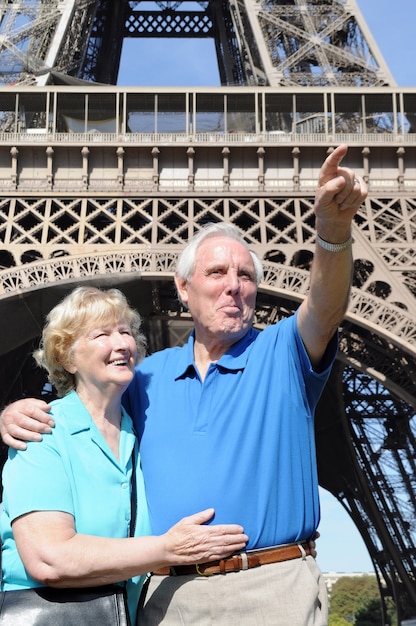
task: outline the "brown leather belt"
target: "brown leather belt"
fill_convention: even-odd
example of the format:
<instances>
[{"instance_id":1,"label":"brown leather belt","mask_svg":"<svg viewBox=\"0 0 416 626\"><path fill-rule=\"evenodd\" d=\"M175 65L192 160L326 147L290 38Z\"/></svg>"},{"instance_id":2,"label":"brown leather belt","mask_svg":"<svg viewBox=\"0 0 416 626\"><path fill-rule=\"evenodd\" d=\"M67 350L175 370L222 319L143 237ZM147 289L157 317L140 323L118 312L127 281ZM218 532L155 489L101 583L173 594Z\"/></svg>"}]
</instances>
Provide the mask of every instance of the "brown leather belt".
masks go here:
<instances>
[{"instance_id":1,"label":"brown leather belt","mask_svg":"<svg viewBox=\"0 0 416 626\"><path fill-rule=\"evenodd\" d=\"M308 543L298 543L271 548L263 549L240 553L219 561L208 562L200 564L185 565L170 567L167 566L153 571L153 575L170 576L195 575L206 576L236 572L249 569L263 565L281 562L295 559L310 555L311 553Z\"/></svg>"}]
</instances>

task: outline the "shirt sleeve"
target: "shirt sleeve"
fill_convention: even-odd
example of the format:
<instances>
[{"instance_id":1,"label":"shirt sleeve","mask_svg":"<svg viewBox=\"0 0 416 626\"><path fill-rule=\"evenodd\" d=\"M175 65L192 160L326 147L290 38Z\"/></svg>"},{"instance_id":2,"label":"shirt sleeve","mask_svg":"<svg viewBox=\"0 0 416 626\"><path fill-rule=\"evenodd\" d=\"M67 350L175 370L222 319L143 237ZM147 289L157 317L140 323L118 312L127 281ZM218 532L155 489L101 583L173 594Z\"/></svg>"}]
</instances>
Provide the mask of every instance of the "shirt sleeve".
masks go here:
<instances>
[{"instance_id":1,"label":"shirt sleeve","mask_svg":"<svg viewBox=\"0 0 416 626\"><path fill-rule=\"evenodd\" d=\"M306 393L311 406L316 406L325 385L329 377L338 349L338 333L336 332L330 341L325 352L318 370L314 369L300 335L296 321L296 313L293 319L293 330L297 354L305 383Z\"/></svg>"},{"instance_id":2,"label":"shirt sleeve","mask_svg":"<svg viewBox=\"0 0 416 626\"><path fill-rule=\"evenodd\" d=\"M3 473L4 503L11 521L24 514L34 511L43 511L58 510L74 515L74 510L71 489L63 460L56 445L55 434L43 435L43 440L39 442L28 442L26 451L10 450L8 460L5 465Z\"/></svg>"}]
</instances>

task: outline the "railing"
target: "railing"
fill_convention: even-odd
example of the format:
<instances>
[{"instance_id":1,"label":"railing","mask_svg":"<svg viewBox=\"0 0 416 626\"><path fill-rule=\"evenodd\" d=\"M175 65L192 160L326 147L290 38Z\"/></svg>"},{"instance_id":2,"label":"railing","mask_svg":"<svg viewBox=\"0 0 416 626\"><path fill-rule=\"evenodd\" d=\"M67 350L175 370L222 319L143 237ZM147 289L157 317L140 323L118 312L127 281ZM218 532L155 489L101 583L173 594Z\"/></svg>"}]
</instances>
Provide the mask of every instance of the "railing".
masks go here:
<instances>
[{"instance_id":1,"label":"railing","mask_svg":"<svg viewBox=\"0 0 416 626\"><path fill-rule=\"evenodd\" d=\"M33 144L77 144L88 145L93 143L112 144L129 144L133 143L154 145L169 144L219 144L224 145L253 143L264 144L290 144L294 145L311 144L335 144L346 143L350 145L396 144L401 145L411 144L416 146L416 133L399 134L389 133L284 133L277 132L255 133L232 133L208 132L191 134L178 132L144 133L90 133L62 133L42 132L32 133L26 132L0 132L0 141L2 145Z\"/></svg>"},{"instance_id":2,"label":"railing","mask_svg":"<svg viewBox=\"0 0 416 626\"><path fill-rule=\"evenodd\" d=\"M124 191L135 193L148 193L159 191L176 193L180 191L188 192L211 193L237 192L249 194L256 193L265 193L274 194L278 192L292 193L296 191L312 194L316 187L316 180L298 178L295 182L292 178L270 179L264 179L260 182L257 178L245 179L234 179L230 177L227 183L220 179L196 179L192 182L186 179L171 178L167 179L163 178L156 181L150 176L146 178L118 179L109 177L103 178L92 178L86 182L81 175L77 178L67 179L48 179L48 177L20 177L15 181L10 178L0 177L0 187L4 193L15 191L22 193L32 193L49 191L71 193L79 193L83 191L88 191L96 195L111 194ZM402 191L414 192L416 188L416 178L406 179L399 182L396 178L373 179L369 178L368 183L370 191L391 193Z\"/></svg>"}]
</instances>

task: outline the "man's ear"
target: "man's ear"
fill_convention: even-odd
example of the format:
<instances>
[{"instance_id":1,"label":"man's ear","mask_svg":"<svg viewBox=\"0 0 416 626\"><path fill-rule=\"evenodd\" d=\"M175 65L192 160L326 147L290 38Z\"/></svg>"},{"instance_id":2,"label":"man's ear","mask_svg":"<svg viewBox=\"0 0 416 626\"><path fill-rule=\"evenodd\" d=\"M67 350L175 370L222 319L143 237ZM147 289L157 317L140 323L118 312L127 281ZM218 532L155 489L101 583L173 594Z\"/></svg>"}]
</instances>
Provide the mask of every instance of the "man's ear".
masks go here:
<instances>
[{"instance_id":1,"label":"man's ear","mask_svg":"<svg viewBox=\"0 0 416 626\"><path fill-rule=\"evenodd\" d=\"M175 283L179 298L182 302L182 303L187 304L188 300L188 293L187 288L188 282L186 279L178 277L175 273L174 281L175 279Z\"/></svg>"}]
</instances>

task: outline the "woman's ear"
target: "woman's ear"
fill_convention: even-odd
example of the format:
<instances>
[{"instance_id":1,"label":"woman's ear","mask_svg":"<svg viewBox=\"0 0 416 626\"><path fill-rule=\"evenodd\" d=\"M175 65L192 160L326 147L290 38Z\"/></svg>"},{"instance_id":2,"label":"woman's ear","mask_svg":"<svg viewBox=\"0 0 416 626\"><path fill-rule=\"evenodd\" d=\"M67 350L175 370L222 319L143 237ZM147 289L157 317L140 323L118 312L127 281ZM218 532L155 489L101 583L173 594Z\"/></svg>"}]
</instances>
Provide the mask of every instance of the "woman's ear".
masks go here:
<instances>
[{"instance_id":1,"label":"woman's ear","mask_svg":"<svg viewBox=\"0 0 416 626\"><path fill-rule=\"evenodd\" d=\"M65 362L62 365L64 369L68 372L73 375L76 373L77 369L73 361L72 355L72 351L70 350L67 355Z\"/></svg>"}]
</instances>

